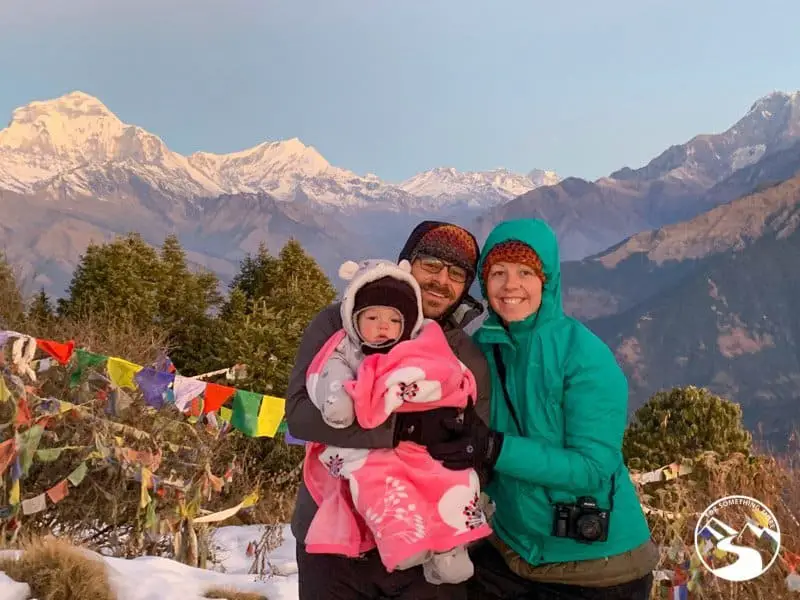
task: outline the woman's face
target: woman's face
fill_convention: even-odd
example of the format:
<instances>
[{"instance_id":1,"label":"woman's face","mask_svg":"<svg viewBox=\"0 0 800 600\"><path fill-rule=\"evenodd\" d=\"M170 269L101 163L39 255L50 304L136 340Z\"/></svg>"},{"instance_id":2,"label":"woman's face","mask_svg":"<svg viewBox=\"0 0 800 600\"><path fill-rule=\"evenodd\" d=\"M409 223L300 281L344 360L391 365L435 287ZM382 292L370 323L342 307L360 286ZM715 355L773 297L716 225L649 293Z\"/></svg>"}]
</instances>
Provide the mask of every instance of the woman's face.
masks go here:
<instances>
[{"instance_id":1,"label":"woman's face","mask_svg":"<svg viewBox=\"0 0 800 600\"><path fill-rule=\"evenodd\" d=\"M492 265L487 275L486 288L489 303L492 308L503 321L507 323L524 320L539 309L542 299L542 281L536 274L534 269L524 264L516 263L498 262Z\"/></svg>"}]
</instances>

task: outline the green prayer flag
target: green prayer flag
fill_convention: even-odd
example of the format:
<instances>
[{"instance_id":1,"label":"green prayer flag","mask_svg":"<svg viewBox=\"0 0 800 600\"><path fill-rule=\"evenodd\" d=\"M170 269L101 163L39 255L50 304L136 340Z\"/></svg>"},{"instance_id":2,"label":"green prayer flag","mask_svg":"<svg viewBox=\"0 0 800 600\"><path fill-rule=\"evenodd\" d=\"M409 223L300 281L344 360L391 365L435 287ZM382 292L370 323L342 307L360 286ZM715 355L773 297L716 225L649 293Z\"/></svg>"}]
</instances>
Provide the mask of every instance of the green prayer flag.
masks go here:
<instances>
[{"instance_id":1,"label":"green prayer flag","mask_svg":"<svg viewBox=\"0 0 800 600\"><path fill-rule=\"evenodd\" d=\"M76 387L80 382L84 369L95 366L100 366L107 360L107 356L92 353L82 349L78 349L74 352L77 358L76 362L76 366L70 377L70 387Z\"/></svg>"},{"instance_id":2,"label":"green prayer flag","mask_svg":"<svg viewBox=\"0 0 800 600\"><path fill-rule=\"evenodd\" d=\"M21 448L20 453L20 463L23 476L27 476L40 442L44 429L41 425L34 425L19 436L19 444Z\"/></svg>"},{"instance_id":3,"label":"green prayer flag","mask_svg":"<svg viewBox=\"0 0 800 600\"><path fill-rule=\"evenodd\" d=\"M258 429L258 416L263 394L241 390L237 390L233 399L233 412L231 422L232 426L249 437L255 437Z\"/></svg>"},{"instance_id":4,"label":"green prayer flag","mask_svg":"<svg viewBox=\"0 0 800 600\"><path fill-rule=\"evenodd\" d=\"M36 452L36 456L39 461L44 462L52 462L58 459L63 451L67 447L57 447L59 448L39 449Z\"/></svg>"},{"instance_id":5,"label":"green prayer flag","mask_svg":"<svg viewBox=\"0 0 800 600\"><path fill-rule=\"evenodd\" d=\"M77 487L82 482L85 477L87 473L88 469L86 462L82 462L79 466L68 475L67 479L72 485Z\"/></svg>"},{"instance_id":6,"label":"green prayer flag","mask_svg":"<svg viewBox=\"0 0 800 600\"><path fill-rule=\"evenodd\" d=\"M288 427L287 423L284 419L280 424L278 430L279 433L286 433L288 429Z\"/></svg>"}]
</instances>

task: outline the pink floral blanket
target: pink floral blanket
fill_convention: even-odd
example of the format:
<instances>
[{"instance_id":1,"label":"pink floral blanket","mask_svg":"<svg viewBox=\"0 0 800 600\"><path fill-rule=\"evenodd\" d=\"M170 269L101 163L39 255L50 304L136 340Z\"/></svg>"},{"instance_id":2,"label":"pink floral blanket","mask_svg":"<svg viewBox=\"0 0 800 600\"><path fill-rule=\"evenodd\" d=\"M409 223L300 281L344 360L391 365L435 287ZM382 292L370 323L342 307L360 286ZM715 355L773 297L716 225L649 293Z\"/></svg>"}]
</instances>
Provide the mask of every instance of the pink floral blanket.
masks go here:
<instances>
[{"instance_id":1,"label":"pink floral blanket","mask_svg":"<svg viewBox=\"0 0 800 600\"><path fill-rule=\"evenodd\" d=\"M402 441L395 449L349 449L308 442L304 467L304 480L319 509L305 540L308 552L355 556L376 547L388 571L419 563L430 553L443 552L489 535L491 531L479 504L480 488L475 470L450 471L432 458L422 446ZM454 355L439 325L429 320L416 338L399 344L386 354L370 354L359 365L356 379L340 382L353 400L357 421L364 428L374 428L385 422L393 412L423 411L442 406L464 407L469 397L476 398L476 387L473 375ZM343 339L343 332L338 332L326 344L309 367L309 375L321 373L334 350Z\"/></svg>"}]
</instances>

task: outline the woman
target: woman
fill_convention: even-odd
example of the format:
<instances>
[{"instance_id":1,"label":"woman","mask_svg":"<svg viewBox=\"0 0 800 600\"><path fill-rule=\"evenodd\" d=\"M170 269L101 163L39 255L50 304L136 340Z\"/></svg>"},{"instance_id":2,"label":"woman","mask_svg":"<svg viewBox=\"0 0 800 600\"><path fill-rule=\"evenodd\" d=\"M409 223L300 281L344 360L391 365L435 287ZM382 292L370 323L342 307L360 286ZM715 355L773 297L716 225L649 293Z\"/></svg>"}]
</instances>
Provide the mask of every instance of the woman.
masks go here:
<instances>
[{"instance_id":1,"label":"woman","mask_svg":"<svg viewBox=\"0 0 800 600\"><path fill-rule=\"evenodd\" d=\"M492 523L495 535L471 551L476 573L470 584L470 597L486 599L534 598L539 599L602 599L648 600L658 553L622 457L621 447L627 417L628 383L608 347L579 322L562 313L558 244L554 232L542 220L524 219L499 224L487 239L478 267L482 290L490 305L489 317L473 336L487 357L492 373L491 429L470 411L462 423L452 422L455 440L430 446L429 452L450 468L490 469L493 477L486 491L497 506Z\"/></svg>"}]
</instances>

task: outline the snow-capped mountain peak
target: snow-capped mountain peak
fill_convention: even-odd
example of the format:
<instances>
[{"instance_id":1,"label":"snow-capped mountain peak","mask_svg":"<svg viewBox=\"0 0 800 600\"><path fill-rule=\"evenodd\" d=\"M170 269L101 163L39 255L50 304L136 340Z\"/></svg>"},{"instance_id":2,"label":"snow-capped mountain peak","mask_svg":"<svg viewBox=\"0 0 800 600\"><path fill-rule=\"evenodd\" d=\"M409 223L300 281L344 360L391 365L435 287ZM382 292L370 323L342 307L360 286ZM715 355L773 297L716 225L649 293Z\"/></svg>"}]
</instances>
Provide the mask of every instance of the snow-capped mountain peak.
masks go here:
<instances>
[{"instance_id":1,"label":"snow-capped mountain peak","mask_svg":"<svg viewBox=\"0 0 800 600\"><path fill-rule=\"evenodd\" d=\"M355 175L332 166L314 147L305 145L297 137L281 141L265 142L244 150L227 154L216 154L205 152L197 152L188 157L189 163L215 181L223 188L232 192L239 191L255 192L261 189L268 189L274 193L279 188L284 188L284 193L289 193L292 186L274 186L275 181L281 179L295 183L299 180L329 175L335 177L342 174Z\"/></svg>"},{"instance_id":2,"label":"snow-capped mountain peak","mask_svg":"<svg viewBox=\"0 0 800 600\"><path fill-rule=\"evenodd\" d=\"M135 125L125 123L98 99L77 90L53 100L35 101L14 111L9 126L0 132L0 189L9 189L23 194L41 192L66 197L89 197L105 200L138 193L133 191L144 182L166 198L182 199L244 193L267 193L283 201L307 200L320 205L343 209L438 210L447 206L481 208L501 203L540 185L540 180L501 169L478 172L461 172L451 168L438 168L418 175L399 185L388 184L372 173L364 176L332 165L316 149L297 138L264 142L250 148L227 154L197 152L187 157L170 150L160 138Z\"/></svg>"},{"instance_id":3,"label":"snow-capped mountain peak","mask_svg":"<svg viewBox=\"0 0 800 600\"><path fill-rule=\"evenodd\" d=\"M499 168L485 171L459 171L451 167L438 167L413 176L399 185L400 189L417 196L428 196L444 203L457 200L472 205L492 206L514 198L544 184L533 180L528 176L522 175L503 168ZM484 201L478 203L478 196ZM552 175L557 180L557 176L551 171ZM480 189L480 194L475 193Z\"/></svg>"},{"instance_id":4,"label":"snow-capped mountain peak","mask_svg":"<svg viewBox=\"0 0 800 600\"><path fill-rule=\"evenodd\" d=\"M765 118L769 118L773 115L775 111L787 106L800 108L800 91L791 92L775 91L760 98L753 103L748 112L745 118L754 114L758 114Z\"/></svg>"},{"instance_id":5,"label":"snow-capped mountain peak","mask_svg":"<svg viewBox=\"0 0 800 600\"><path fill-rule=\"evenodd\" d=\"M535 187L551 186L556 185L561 181L561 178L555 171L549 170L534 169L528 173L528 177Z\"/></svg>"},{"instance_id":6,"label":"snow-capped mountain peak","mask_svg":"<svg viewBox=\"0 0 800 600\"><path fill-rule=\"evenodd\" d=\"M0 132L0 148L36 155L43 155L64 160L102 160L112 156L118 139L122 136L126 126L106 107L99 100L81 92L74 92L54 100L33 102L14 111L8 127Z\"/></svg>"},{"instance_id":7,"label":"snow-capped mountain peak","mask_svg":"<svg viewBox=\"0 0 800 600\"><path fill-rule=\"evenodd\" d=\"M73 166L95 162L131 159L143 162L160 162L173 157L161 139L139 127L125 124L99 100L83 92L73 92L55 100L33 102L14 111L9 126L0 132L0 149L24 153L35 157L65 161Z\"/></svg>"}]
</instances>

